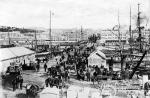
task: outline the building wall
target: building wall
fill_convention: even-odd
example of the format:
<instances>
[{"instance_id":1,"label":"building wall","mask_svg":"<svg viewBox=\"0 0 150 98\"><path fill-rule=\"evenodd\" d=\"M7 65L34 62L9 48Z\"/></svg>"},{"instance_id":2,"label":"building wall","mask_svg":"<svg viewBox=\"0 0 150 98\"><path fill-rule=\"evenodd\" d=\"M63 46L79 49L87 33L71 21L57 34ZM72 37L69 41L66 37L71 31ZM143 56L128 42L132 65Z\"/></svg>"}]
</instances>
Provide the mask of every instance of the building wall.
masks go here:
<instances>
[{"instance_id":1,"label":"building wall","mask_svg":"<svg viewBox=\"0 0 150 98\"><path fill-rule=\"evenodd\" d=\"M34 38L31 36L24 36L24 34L22 34L18 31L15 31L11 32L0 32L0 45L8 45L9 44L9 40L10 38L10 42L18 41L27 40L27 39L31 40Z\"/></svg>"},{"instance_id":2,"label":"building wall","mask_svg":"<svg viewBox=\"0 0 150 98\"><path fill-rule=\"evenodd\" d=\"M101 39L106 40L118 40L119 35L118 31L111 31L107 30L103 30L99 33L101 34ZM129 37L129 33L128 32L124 30L125 31L121 31L120 34L121 41L122 40L127 40Z\"/></svg>"},{"instance_id":3,"label":"building wall","mask_svg":"<svg viewBox=\"0 0 150 98\"><path fill-rule=\"evenodd\" d=\"M76 41L87 40L88 36L87 37L87 32L88 31L84 30L82 32L79 30L70 30L63 32L63 34L62 35L66 41Z\"/></svg>"},{"instance_id":4,"label":"building wall","mask_svg":"<svg viewBox=\"0 0 150 98\"><path fill-rule=\"evenodd\" d=\"M52 41L62 41L66 39L62 36L60 35L62 34L56 34L53 32L52 31L51 37ZM40 40L49 40L50 39L49 36L49 32L42 32L44 33L37 34L37 39Z\"/></svg>"},{"instance_id":5,"label":"building wall","mask_svg":"<svg viewBox=\"0 0 150 98\"><path fill-rule=\"evenodd\" d=\"M8 39L9 36L11 39L33 39L33 36L28 36L26 33L26 37L23 33L22 35L19 31L14 31L12 32L0 32L0 38L1 40L5 40Z\"/></svg>"},{"instance_id":6,"label":"building wall","mask_svg":"<svg viewBox=\"0 0 150 98\"><path fill-rule=\"evenodd\" d=\"M118 31L103 30L102 30L97 33L101 34L101 40L103 40L104 41L106 45L116 45L116 43L118 39L118 35L119 35ZM124 41L128 42L128 40L130 37L129 31L127 30L121 30L120 33L121 31L120 37L121 35L121 41L123 41L124 43ZM142 30L142 37L146 38L144 40L144 41L149 42L150 42L150 30ZM137 39L139 35L138 32L139 31L132 31L133 33L133 39Z\"/></svg>"},{"instance_id":7,"label":"building wall","mask_svg":"<svg viewBox=\"0 0 150 98\"><path fill-rule=\"evenodd\" d=\"M142 35L145 39L146 42L150 42L150 30L144 30L143 32L142 30Z\"/></svg>"},{"instance_id":8,"label":"building wall","mask_svg":"<svg viewBox=\"0 0 150 98\"><path fill-rule=\"evenodd\" d=\"M106 45L115 45L119 42L119 38L121 39L121 43L122 41L123 43L127 41L128 41L129 37L129 32L126 31L128 30L124 30L120 31L120 37L119 36L119 32L115 30L109 31L111 30L101 30L102 31L99 31L100 36L101 34L101 40L103 40L104 41Z\"/></svg>"}]
</instances>

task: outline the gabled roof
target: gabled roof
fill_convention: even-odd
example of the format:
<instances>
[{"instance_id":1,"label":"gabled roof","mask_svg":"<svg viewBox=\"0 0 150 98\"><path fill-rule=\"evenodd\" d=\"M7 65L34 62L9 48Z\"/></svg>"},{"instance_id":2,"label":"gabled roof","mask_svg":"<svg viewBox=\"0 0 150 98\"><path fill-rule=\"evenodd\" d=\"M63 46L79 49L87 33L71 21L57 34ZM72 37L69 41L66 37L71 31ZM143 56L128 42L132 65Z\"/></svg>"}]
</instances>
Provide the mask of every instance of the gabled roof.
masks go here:
<instances>
[{"instance_id":1,"label":"gabled roof","mask_svg":"<svg viewBox=\"0 0 150 98\"><path fill-rule=\"evenodd\" d=\"M99 46L95 49L102 51L100 50L115 50L115 47L108 47Z\"/></svg>"},{"instance_id":2,"label":"gabled roof","mask_svg":"<svg viewBox=\"0 0 150 98\"><path fill-rule=\"evenodd\" d=\"M106 57L104 53L98 50L97 50L93 52L89 55L88 59L89 58L92 57L94 54L97 55L97 56L103 58L101 59L106 59Z\"/></svg>"},{"instance_id":3,"label":"gabled roof","mask_svg":"<svg viewBox=\"0 0 150 98\"><path fill-rule=\"evenodd\" d=\"M105 58L101 55L98 53L95 54L103 59L107 59Z\"/></svg>"}]
</instances>

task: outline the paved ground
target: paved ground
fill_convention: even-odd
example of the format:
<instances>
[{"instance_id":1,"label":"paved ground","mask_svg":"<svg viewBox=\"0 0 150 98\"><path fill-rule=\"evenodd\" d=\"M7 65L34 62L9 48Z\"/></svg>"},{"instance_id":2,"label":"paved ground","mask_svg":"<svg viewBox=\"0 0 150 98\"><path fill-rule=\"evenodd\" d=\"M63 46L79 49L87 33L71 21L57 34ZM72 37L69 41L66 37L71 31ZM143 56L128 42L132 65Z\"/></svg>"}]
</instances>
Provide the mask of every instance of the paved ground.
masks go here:
<instances>
[{"instance_id":1,"label":"paved ground","mask_svg":"<svg viewBox=\"0 0 150 98\"><path fill-rule=\"evenodd\" d=\"M39 72L33 71L35 70L31 70L23 71L23 80L24 78L23 88L22 90L18 89L15 91L13 91L12 86L11 84L7 83L5 88L4 89L1 85L0 88L0 98L27 98L26 94L25 96L26 91L25 93L25 88L26 84L31 83L33 83L39 85L41 88L44 87L45 83L45 80L47 76L46 77L46 72L45 72L43 67L44 63L42 63L40 64L40 68ZM54 57L53 59L50 60L47 65L48 65L48 67L56 65L56 61ZM0 79L0 83L2 84L2 80L1 82L2 79ZM38 98L38 96L36 97Z\"/></svg>"},{"instance_id":2,"label":"paved ground","mask_svg":"<svg viewBox=\"0 0 150 98\"><path fill-rule=\"evenodd\" d=\"M34 83L40 86L41 87L45 86L44 85L44 82L46 78L47 77L45 72L44 71L43 64L41 63L40 71L39 72L33 71L25 71L23 72L24 84L23 83L24 87L27 83ZM0 95L0 98L26 98L28 97L25 95L26 91L25 93L25 88L21 89L23 90L18 89L14 92L12 91L12 87L8 87L7 89L1 89L0 92L1 90L0 94L3 93L3 96L1 97ZM80 81L73 78L71 78L69 82L65 84L69 86L70 85L75 85L81 87L87 87L94 88L98 88L97 84L95 84L94 86L92 82ZM113 97L114 98L129 98L131 97L127 97L127 92L129 93L130 91L117 91L117 96ZM48 63L49 66L48 67L52 66L56 64L55 58L51 60ZM135 91L139 97L140 98L144 98L143 93L143 91ZM63 97L67 96L66 95L66 93L63 93ZM66 91L66 89L62 89L65 91ZM38 98L39 98L39 96L35 97ZM62 98L61 96L60 98Z\"/></svg>"}]
</instances>

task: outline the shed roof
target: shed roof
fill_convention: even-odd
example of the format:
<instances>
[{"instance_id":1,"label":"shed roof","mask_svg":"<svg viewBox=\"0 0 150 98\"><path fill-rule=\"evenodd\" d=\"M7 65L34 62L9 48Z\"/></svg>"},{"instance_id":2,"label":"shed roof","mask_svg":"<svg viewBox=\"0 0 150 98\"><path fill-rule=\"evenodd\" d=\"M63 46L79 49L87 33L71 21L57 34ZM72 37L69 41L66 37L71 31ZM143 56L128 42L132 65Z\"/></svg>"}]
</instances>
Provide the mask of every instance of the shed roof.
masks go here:
<instances>
[{"instance_id":1,"label":"shed roof","mask_svg":"<svg viewBox=\"0 0 150 98\"><path fill-rule=\"evenodd\" d=\"M0 61L2 61L15 58L18 57L24 56L32 54L36 53L35 52L24 47L13 47L9 48L1 48L0 51Z\"/></svg>"}]
</instances>

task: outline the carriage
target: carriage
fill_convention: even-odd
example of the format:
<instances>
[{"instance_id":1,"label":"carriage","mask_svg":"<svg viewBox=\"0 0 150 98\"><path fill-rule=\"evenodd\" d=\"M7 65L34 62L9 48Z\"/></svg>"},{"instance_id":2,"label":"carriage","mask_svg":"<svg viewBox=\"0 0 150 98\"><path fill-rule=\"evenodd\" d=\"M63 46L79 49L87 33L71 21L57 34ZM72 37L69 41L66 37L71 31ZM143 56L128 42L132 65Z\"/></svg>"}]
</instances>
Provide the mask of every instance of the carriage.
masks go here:
<instances>
[{"instance_id":1,"label":"carriage","mask_svg":"<svg viewBox=\"0 0 150 98\"><path fill-rule=\"evenodd\" d=\"M1 74L2 79L2 83L5 88L5 85L9 84L10 86L11 84L13 79L16 79L18 75L20 75L22 70L21 66L9 66L6 71L6 72Z\"/></svg>"}]
</instances>

